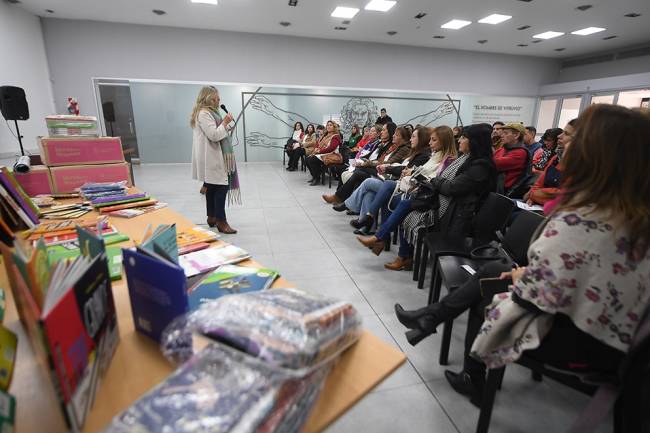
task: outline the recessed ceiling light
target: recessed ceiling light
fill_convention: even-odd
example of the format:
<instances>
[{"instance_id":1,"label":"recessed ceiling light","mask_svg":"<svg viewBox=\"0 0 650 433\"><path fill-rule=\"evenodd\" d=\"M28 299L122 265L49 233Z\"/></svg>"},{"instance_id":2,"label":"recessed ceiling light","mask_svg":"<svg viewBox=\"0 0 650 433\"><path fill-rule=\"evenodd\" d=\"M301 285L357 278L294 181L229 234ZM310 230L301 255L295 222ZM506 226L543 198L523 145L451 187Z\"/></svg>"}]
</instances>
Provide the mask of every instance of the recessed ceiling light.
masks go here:
<instances>
[{"instance_id":1,"label":"recessed ceiling light","mask_svg":"<svg viewBox=\"0 0 650 433\"><path fill-rule=\"evenodd\" d=\"M582 5L575 8L577 10L581 11L585 11L592 8L594 6L587 4L586 5Z\"/></svg>"},{"instance_id":2,"label":"recessed ceiling light","mask_svg":"<svg viewBox=\"0 0 650 433\"><path fill-rule=\"evenodd\" d=\"M571 34L584 36L589 35L607 30L604 28L592 27L588 27L583 29L571 32Z\"/></svg>"},{"instance_id":3,"label":"recessed ceiling light","mask_svg":"<svg viewBox=\"0 0 650 433\"><path fill-rule=\"evenodd\" d=\"M618 37L615 35L611 35L609 36L601 38L604 40L608 40L613 39Z\"/></svg>"},{"instance_id":4,"label":"recessed ceiling light","mask_svg":"<svg viewBox=\"0 0 650 433\"><path fill-rule=\"evenodd\" d=\"M623 15L626 17L635 18L641 16L641 14L637 13L630 13Z\"/></svg>"},{"instance_id":5,"label":"recessed ceiling light","mask_svg":"<svg viewBox=\"0 0 650 433\"><path fill-rule=\"evenodd\" d=\"M340 30L342 31L347 29L347 27L339 26L334 27L335 30Z\"/></svg>"},{"instance_id":6,"label":"recessed ceiling light","mask_svg":"<svg viewBox=\"0 0 650 433\"><path fill-rule=\"evenodd\" d=\"M191 0L192 3L203 4L216 5L218 4L218 0Z\"/></svg>"},{"instance_id":7,"label":"recessed ceiling light","mask_svg":"<svg viewBox=\"0 0 650 433\"><path fill-rule=\"evenodd\" d=\"M484 44L488 42L488 40L486 39L482 39L484 40L478 40L477 43L482 44Z\"/></svg>"},{"instance_id":8,"label":"recessed ceiling light","mask_svg":"<svg viewBox=\"0 0 650 433\"><path fill-rule=\"evenodd\" d=\"M530 25L523 25L525 26L521 26L516 29L518 30L525 30L531 27Z\"/></svg>"},{"instance_id":9,"label":"recessed ceiling light","mask_svg":"<svg viewBox=\"0 0 650 433\"><path fill-rule=\"evenodd\" d=\"M499 14L492 14L478 21L479 23L490 24L498 24L508 20L512 18L512 16Z\"/></svg>"},{"instance_id":10,"label":"recessed ceiling light","mask_svg":"<svg viewBox=\"0 0 650 433\"><path fill-rule=\"evenodd\" d=\"M343 7L339 6L332 12L331 16L337 18L341 18L350 19L354 17L359 11L359 9L357 8Z\"/></svg>"},{"instance_id":11,"label":"recessed ceiling light","mask_svg":"<svg viewBox=\"0 0 650 433\"><path fill-rule=\"evenodd\" d=\"M390 36L393 36L397 34L399 32L395 31L389 31L386 33Z\"/></svg>"},{"instance_id":12,"label":"recessed ceiling light","mask_svg":"<svg viewBox=\"0 0 650 433\"><path fill-rule=\"evenodd\" d=\"M385 12L391 9L396 3L396 1L388 0L372 0L363 8L366 10L378 11Z\"/></svg>"},{"instance_id":13,"label":"recessed ceiling light","mask_svg":"<svg viewBox=\"0 0 650 433\"><path fill-rule=\"evenodd\" d=\"M50 9L48 9L44 10L48 13L53 14L54 12L54 10Z\"/></svg>"},{"instance_id":14,"label":"recessed ceiling light","mask_svg":"<svg viewBox=\"0 0 650 433\"><path fill-rule=\"evenodd\" d=\"M286 27L290 26L291 24L292 23L285 21L283 21L279 23L281 26Z\"/></svg>"},{"instance_id":15,"label":"recessed ceiling light","mask_svg":"<svg viewBox=\"0 0 650 433\"><path fill-rule=\"evenodd\" d=\"M554 51L560 52L565 50L565 48L558 48L554 49Z\"/></svg>"},{"instance_id":16,"label":"recessed ceiling light","mask_svg":"<svg viewBox=\"0 0 650 433\"><path fill-rule=\"evenodd\" d=\"M521 47L526 47L529 45L525 44L519 44L516 46Z\"/></svg>"},{"instance_id":17,"label":"recessed ceiling light","mask_svg":"<svg viewBox=\"0 0 650 433\"><path fill-rule=\"evenodd\" d=\"M446 37L442 35L434 35L433 38L436 39L443 39Z\"/></svg>"},{"instance_id":18,"label":"recessed ceiling light","mask_svg":"<svg viewBox=\"0 0 650 433\"><path fill-rule=\"evenodd\" d=\"M454 19L450 21L442 25L441 24L441 28L448 29L459 29L471 24L471 21L467 21L463 20Z\"/></svg>"},{"instance_id":19,"label":"recessed ceiling light","mask_svg":"<svg viewBox=\"0 0 650 433\"><path fill-rule=\"evenodd\" d=\"M298 0L289 0L288 5L293 7L297 6Z\"/></svg>"},{"instance_id":20,"label":"recessed ceiling light","mask_svg":"<svg viewBox=\"0 0 650 433\"><path fill-rule=\"evenodd\" d=\"M534 35L533 34L533 38L542 39L550 39L564 35L564 33L562 32L549 31Z\"/></svg>"},{"instance_id":21,"label":"recessed ceiling light","mask_svg":"<svg viewBox=\"0 0 650 433\"><path fill-rule=\"evenodd\" d=\"M414 16L416 17L413 18L417 19L420 19L427 15L426 13L421 12Z\"/></svg>"},{"instance_id":22,"label":"recessed ceiling light","mask_svg":"<svg viewBox=\"0 0 650 433\"><path fill-rule=\"evenodd\" d=\"M151 11L155 14L160 16L166 14L166 11L158 9L154 9Z\"/></svg>"}]
</instances>

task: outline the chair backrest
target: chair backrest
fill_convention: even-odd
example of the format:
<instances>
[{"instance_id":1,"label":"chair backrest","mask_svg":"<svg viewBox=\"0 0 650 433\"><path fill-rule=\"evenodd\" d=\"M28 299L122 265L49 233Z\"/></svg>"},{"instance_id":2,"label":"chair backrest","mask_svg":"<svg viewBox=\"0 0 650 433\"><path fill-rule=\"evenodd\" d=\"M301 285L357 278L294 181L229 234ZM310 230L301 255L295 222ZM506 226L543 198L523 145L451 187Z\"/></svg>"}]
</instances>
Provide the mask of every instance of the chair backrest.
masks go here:
<instances>
[{"instance_id":1,"label":"chair backrest","mask_svg":"<svg viewBox=\"0 0 650 433\"><path fill-rule=\"evenodd\" d=\"M506 252L517 265L522 266L527 265L527 252L533 235L538 227L544 220L544 216L538 214L533 212L525 211L521 211L514 220L502 240L501 245Z\"/></svg>"},{"instance_id":2,"label":"chair backrest","mask_svg":"<svg viewBox=\"0 0 650 433\"><path fill-rule=\"evenodd\" d=\"M484 241L495 240L495 232L503 229L515 205L513 201L505 196L493 193L489 193L487 197L475 216L473 222L473 233L475 238Z\"/></svg>"}]
</instances>

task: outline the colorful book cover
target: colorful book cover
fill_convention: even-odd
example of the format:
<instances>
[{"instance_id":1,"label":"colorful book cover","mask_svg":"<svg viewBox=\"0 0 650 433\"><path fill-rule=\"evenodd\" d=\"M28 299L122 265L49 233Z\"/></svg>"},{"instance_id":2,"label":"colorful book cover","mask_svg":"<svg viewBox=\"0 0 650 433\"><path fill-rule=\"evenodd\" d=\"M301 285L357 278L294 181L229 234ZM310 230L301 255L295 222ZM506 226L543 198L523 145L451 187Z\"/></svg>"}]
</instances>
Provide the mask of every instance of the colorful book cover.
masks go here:
<instances>
[{"instance_id":1,"label":"colorful book cover","mask_svg":"<svg viewBox=\"0 0 650 433\"><path fill-rule=\"evenodd\" d=\"M82 254L76 243L65 243L67 244L55 245L47 247L49 262L51 266L63 259L73 259ZM106 253L110 278L113 281L122 279L122 256L121 247L117 246L106 246Z\"/></svg>"},{"instance_id":2,"label":"colorful book cover","mask_svg":"<svg viewBox=\"0 0 650 433\"><path fill-rule=\"evenodd\" d=\"M158 341L164 328L174 319L188 311L188 303L186 286L187 282L182 268L175 264L153 257L145 250L139 248L135 250L123 249L123 264L126 276L134 323L136 330Z\"/></svg>"},{"instance_id":3,"label":"colorful book cover","mask_svg":"<svg viewBox=\"0 0 650 433\"><path fill-rule=\"evenodd\" d=\"M179 264L184 270L187 277L189 277L210 271L222 265L236 263L249 258L250 254L244 250L234 245L226 245L216 248L210 248L183 255L179 257Z\"/></svg>"},{"instance_id":4,"label":"colorful book cover","mask_svg":"<svg viewBox=\"0 0 650 433\"><path fill-rule=\"evenodd\" d=\"M138 197L128 196L124 196L123 198L110 201L99 202L97 203L93 203L93 207L100 209L102 208L109 207L126 204L146 201L151 199L150 197L142 194Z\"/></svg>"},{"instance_id":5,"label":"colorful book cover","mask_svg":"<svg viewBox=\"0 0 650 433\"><path fill-rule=\"evenodd\" d=\"M212 242L218 239L219 235L214 232L210 230L196 226L178 231L177 236L177 244L179 248L200 243Z\"/></svg>"},{"instance_id":6,"label":"colorful book cover","mask_svg":"<svg viewBox=\"0 0 650 433\"><path fill-rule=\"evenodd\" d=\"M20 206L27 214L34 224L38 224L39 222L38 216L39 212L38 208L31 200L23 190L19 183L16 180L13 175L6 167L2 166L0 169L0 181L5 187L9 193L13 196Z\"/></svg>"},{"instance_id":7,"label":"colorful book cover","mask_svg":"<svg viewBox=\"0 0 650 433\"><path fill-rule=\"evenodd\" d=\"M0 326L0 389L6 392L9 388L12 380L17 350L17 336L13 332L1 325Z\"/></svg>"},{"instance_id":8,"label":"colorful book cover","mask_svg":"<svg viewBox=\"0 0 650 433\"><path fill-rule=\"evenodd\" d=\"M15 230L19 230L24 227L31 228L35 227L35 224L25 211L8 191L1 182L0 184L0 201L2 201L8 216L15 228Z\"/></svg>"},{"instance_id":9,"label":"colorful book cover","mask_svg":"<svg viewBox=\"0 0 650 433\"><path fill-rule=\"evenodd\" d=\"M104 207L99 209L100 213L104 214L105 213L109 213L114 211L133 208L140 207L146 207L154 205L158 202L156 199L149 199L139 201Z\"/></svg>"},{"instance_id":10,"label":"colorful book cover","mask_svg":"<svg viewBox=\"0 0 650 433\"><path fill-rule=\"evenodd\" d=\"M268 289L279 275L277 271L266 268L256 268L231 265L224 265L210 273L193 288L189 295L189 302L190 310L195 310L203 303L207 301L216 299L224 295L254 292Z\"/></svg>"},{"instance_id":11,"label":"colorful book cover","mask_svg":"<svg viewBox=\"0 0 650 433\"><path fill-rule=\"evenodd\" d=\"M176 264L178 264L178 249L176 241L176 227L175 223L170 225L159 225L151 236L142 243L141 248L151 252L162 254L164 257L169 258Z\"/></svg>"}]
</instances>

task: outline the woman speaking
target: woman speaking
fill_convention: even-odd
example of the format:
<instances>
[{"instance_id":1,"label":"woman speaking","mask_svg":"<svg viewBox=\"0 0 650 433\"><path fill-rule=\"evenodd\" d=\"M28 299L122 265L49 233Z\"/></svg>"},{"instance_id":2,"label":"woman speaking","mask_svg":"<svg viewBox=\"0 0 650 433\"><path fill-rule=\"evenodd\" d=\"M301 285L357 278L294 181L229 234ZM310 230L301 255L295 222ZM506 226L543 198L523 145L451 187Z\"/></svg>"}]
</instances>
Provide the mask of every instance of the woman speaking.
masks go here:
<instances>
[{"instance_id":1,"label":"woman speaking","mask_svg":"<svg viewBox=\"0 0 650 433\"><path fill-rule=\"evenodd\" d=\"M220 97L217 89L212 86L205 86L200 91L191 115L190 124L193 130L192 165L192 178L203 182L206 189L207 224L211 227L216 227L221 233L232 234L237 233L227 222L225 211L226 198L229 194L229 202L241 202L234 150L230 142L228 131L228 126L233 120L232 115L227 113L223 117L219 112Z\"/></svg>"}]
</instances>

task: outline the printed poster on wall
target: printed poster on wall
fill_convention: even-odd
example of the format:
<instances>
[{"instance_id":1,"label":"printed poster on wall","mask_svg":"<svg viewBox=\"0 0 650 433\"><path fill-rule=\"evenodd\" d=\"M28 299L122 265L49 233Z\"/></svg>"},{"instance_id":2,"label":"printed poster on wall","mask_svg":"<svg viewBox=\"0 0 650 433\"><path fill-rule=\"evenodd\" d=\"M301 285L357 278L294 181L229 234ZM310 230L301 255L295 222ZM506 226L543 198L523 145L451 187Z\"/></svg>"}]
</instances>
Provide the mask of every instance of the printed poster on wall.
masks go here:
<instances>
[{"instance_id":1,"label":"printed poster on wall","mask_svg":"<svg viewBox=\"0 0 650 433\"><path fill-rule=\"evenodd\" d=\"M491 124L498 120L506 123L520 122L526 125L531 125L536 101L532 98L518 97L483 97L477 96L472 98L471 104L472 108L472 119L471 123L487 123Z\"/></svg>"}]
</instances>

